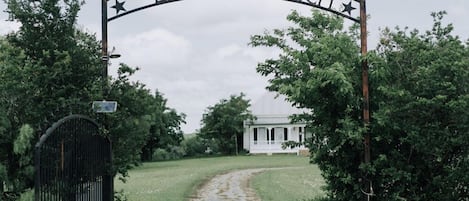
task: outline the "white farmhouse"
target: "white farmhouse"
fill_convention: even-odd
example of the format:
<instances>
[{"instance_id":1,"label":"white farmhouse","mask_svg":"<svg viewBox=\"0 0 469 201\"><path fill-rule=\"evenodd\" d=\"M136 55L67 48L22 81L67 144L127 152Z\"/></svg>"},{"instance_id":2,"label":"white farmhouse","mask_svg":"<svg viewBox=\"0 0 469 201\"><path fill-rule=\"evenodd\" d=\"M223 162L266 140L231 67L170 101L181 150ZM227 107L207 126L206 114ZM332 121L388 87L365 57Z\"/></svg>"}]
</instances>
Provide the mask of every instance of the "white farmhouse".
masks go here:
<instances>
[{"instance_id":1,"label":"white farmhouse","mask_svg":"<svg viewBox=\"0 0 469 201\"><path fill-rule=\"evenodd\" d=\"M291 148L282 149L282 143L289 141L303 142L307 138L311 136L310 132L306 133L305 128L306 124L301 122L297 123L291 123L290 116L294 114L301 114L307 111L306 110L295 108L287 101L285 96L271 92L267 92L256 102L251 107L251 112L257 118L252 121L244 121L243 148L253 154L295 153L307 152L307 150L304 146L291 149Z\"/></svg>"}]
</instances>

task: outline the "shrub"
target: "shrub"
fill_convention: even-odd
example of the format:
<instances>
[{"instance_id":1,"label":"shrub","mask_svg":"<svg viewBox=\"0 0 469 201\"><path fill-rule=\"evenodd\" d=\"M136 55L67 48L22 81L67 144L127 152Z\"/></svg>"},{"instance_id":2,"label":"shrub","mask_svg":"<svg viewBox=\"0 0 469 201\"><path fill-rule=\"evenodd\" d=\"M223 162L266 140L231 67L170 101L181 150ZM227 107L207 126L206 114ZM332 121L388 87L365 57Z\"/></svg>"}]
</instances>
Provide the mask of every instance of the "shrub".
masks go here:
<instances>
[{"instance_id":1,"label":"shrub","mask_svg":"<svg viewBox=\"0 0 469 201\"><path fill-rule=\"evenodd\" d=\"M205 144L203 139L197 136L190 138L184 140L181 144L181 145L185 150L186 154L184 155L188 157L201 156L207 154L205 153L207 149L207 145Z\"/></svg>"},{"instance_id":2,"label":"shrub","mask_svg":"<svg viewBox=\"0 0 469 201\"><path fill-rule=\"evenodd\" d=\"M26 190L25 192L21 193L19 198L18 201L33 201L34 199L34 190L30 189Z\"/></svg>"},{"instance_id":3,"label":"shrub","mask_svg":"<svg viewBox=\"0 0 469 201\"><path fill-rule=\"evenodd\" d=\"M128 201L128 199L127 194L123 191L125 190L122 190L114 192L114 201Z\"/></svg>"},{"instance_id":4,"label":"shrub","mask_svg":"<svg viewBox=\"0 0 469 201\"><path fill-rule=\"evenodd\" d=\"M174 146L170 145L167 150L160 148L156 149L154 153L153 154L153 160L155 161L174 160L182 158L186 153L183 147L179 146Z\"/></svg>"},{"instance_id":5,"label":"shrub","mask_svg":"<svg viewBox=\"0 0 469 201\"><path fill-rule=\"evenodd\" d=\"M154 161L159 161L168 160L169 158L169 153L164 149L159 148L155 150L153 154L153 157L152 157Z\"/></svg>"},{"instance_id":6,"label":"shrub","mask_svg":"<svg viewBox=\"0 0 469 201\"><path fill-rule=\"evenodd\" d=\"M186 152L182 146L174 146L170 145L168 148L169 150L168 155L169 153L169 160L181 159L185 154L186 156Z\"/></svg>"}]
</instances>

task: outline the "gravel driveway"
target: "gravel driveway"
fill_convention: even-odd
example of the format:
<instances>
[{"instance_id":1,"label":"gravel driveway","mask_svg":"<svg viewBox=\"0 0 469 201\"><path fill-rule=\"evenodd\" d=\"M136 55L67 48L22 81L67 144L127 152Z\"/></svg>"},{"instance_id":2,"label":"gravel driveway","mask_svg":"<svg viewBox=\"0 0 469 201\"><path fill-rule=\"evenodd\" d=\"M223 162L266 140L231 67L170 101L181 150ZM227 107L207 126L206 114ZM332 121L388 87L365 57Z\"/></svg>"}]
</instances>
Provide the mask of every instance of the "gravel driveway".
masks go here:
<instances>
[{"instance_id":1,"label":"gravel driveway","mask_svg":"<svg viewBox=\"0 0 469 201\"><path fill-rule=\"evenodd\" d=\"M214 177L199 188L195 196L194 195L189 201L261 201L257 196L254 191L254 190L249 187L249 181L252 177L254 175L261 172L272 169L261 168L259 169L252 169L240 170L229 172L224 174L218 175Z\"/></svg>"}]
</instances>

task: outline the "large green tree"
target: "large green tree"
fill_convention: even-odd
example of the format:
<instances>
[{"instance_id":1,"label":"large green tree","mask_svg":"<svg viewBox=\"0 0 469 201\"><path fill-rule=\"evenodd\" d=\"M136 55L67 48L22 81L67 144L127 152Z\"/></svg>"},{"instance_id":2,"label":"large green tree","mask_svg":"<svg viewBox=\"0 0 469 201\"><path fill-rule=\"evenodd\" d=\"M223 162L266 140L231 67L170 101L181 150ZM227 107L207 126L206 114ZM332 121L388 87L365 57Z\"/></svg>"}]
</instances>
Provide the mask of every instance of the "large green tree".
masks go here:
<instances>
[{"instance_id":1,"label":"large green tree","mask_svg":"<svg viewBox=\"0 0 469 201\"><path fill-rule=\"evenodd\" d=\"M89 104L97 92L95 85L99 80L99 44L94 36L75 29L75 18L81 3L77 1L45 1L9 0L7 10L11 20L18 21L21 25L19 31L8 34L1 42L1 47L0 75L1 79L0 90L1 95L0 104L4 109L9 124L8 128L2 135L2 144L1 148L5 154L0 157L6 168L8 177L4 181L9 191L19 192L32 185L32 147L37 140L53 122L69 114L90 112ZM21 132L25 127L32 128L25 132ZM15 152L15 146L23 147Z\"/></svg>"},{"instance_id":2,"label":"large green tree","mask_svg":"<svg viewBox=\"0 0 469 201\"><path fill-rule=\"evenodd\" d=\"M459 38L450 35L453 26L443 26L441 20L443 13L434 14L435 22L433 29L423 34L407 30L385 31L378 49L369 53L367 58L370 65L370 81L372 121L369 131L372 136L372 162L368 165L363 162L363 138L365 130L362 123L361 108L361 60L356 26L348 30L344 29L342 19L314 11L310 17L300 16L297 12L293 12L286 18L296 25L286 29L277 29L251 38L251 46L265 46L279 48L282 52L278 58L269 59L258 65L258 72L270 78L268 89L287 95L290 100L301 107L311 109L311 114L299 117L307 121L314 134L311 145L312 161L318 164L326 181L326 191L330 200L364 200L366 183L372 181L375 200L468 200L468 195L469 139L468 118L469 97L468 93L469 73L468 47Z\"/></svg>"},{"instance_id":3,"label":"large green tree","mask_svg":"<svg viewBox=\"0 0 469 201\"><path fill-rule=\"evenodd\" d=\"M181 129L181 124L185 123L185 114L179 113L174 109L167 107L167 99L164 98L162 93L157 91L155 94L150 106L151 116L151 121L150 134L147 139L145 145L142 149L141 157L143 161L151 161L154 151L158 148L164 149L168 149L172 146L179 146L183 139L184 139L182 130Z\"/></svg>"},{"instance_id":4,"label":"large green tree","mask_svg":"<svg viewBox=\"0 0 469 201\"><path fill-rule=\"evenodd\" d=\"M33 185L33 147L41 135L56 121L70 114L85 114L107 125L103 133L111 139L113 150L114 173L126 176L129 169L140 163L141 149L150 142L153 127L161 127L162 131L158 134L160 139L166 138L179 141L182 136L178 125L183 121L183 115L178 113L173 109L168 108L163 112L165 124L159 124L155 120L161 114L156 111L164 98L158 93L154 95L141 83L131 81L130 77L136 70L124 64L119 65L118 77L109 79L110 85L109 98L118 102L118 111L104 118L91 110L91 101L102 99L101 82L102 63L100 57L100 43L93 35L76 28L76 20L82 1L78 0L6 0L8 12L11 20L19 21L21 25L20 30L0 38L0 189L3 190L3 183L8 191L20 193ZM163 146L164 141L156 146Z\"/></svg>"},{"instance_id":5,"label":"large green tree","mask_svg":"<svg viewBox=\"0 0 469 201\"><path fill-rule=\"evenodd\" d=\"M200 130L200 135L206 139L214 139L217 143L221 152L225 154L230 154L237 153L238 150L242 149L243 121L253 118L249 109L249 100L245 100L245 95L241 93L240 95L231 95L229 99L223 99L213 106L209 106L203 116L201 121L203 126Z\"/></svg>"},{"instance_id":6,"label":"large green tree","mask_svg":"<svg viewBox=\"0 0 469 201\"><path fill-rule=\"evenodd\" d=\"M387 190L380 192L380 197L402 198L409 200L456 200L461 201L469 199L469 151L469 47L457 37L450 34L454 26L441 24L445 12L433 13L434 24L432 29L422 34L415 30L385 30L373 61L374 70L371 82L376 85L374 92L375 100L373 129L377 146L374 147L375 159L373 166L373 174L377 183L377 188Z\"/></svg>"},{"instance_id":7,"label":"large green tree","mask_svg":"<svg viewBox=\"0 0 469 201\"><path fill-rule=\"evenodd\" d=\"M115 159L115 163L118 173L126 175L128 169L133 165L138 165L142 160L150 160L154 150L157 148L166 148L170 145L179 145L183 138L183 134L181 130L180 126L184 121L185 114L178 114L176 110L166 106L167 101L160 92L156 92L153 96L143 83L130 81L130 77L138 70L125 64L120 64L117 78L112 80L111 85L111 89L109 97L119 103L118 110L114 113L110 115L107 121L109 124L109 134L113 143Z\"/></svg>"}]
</instances>

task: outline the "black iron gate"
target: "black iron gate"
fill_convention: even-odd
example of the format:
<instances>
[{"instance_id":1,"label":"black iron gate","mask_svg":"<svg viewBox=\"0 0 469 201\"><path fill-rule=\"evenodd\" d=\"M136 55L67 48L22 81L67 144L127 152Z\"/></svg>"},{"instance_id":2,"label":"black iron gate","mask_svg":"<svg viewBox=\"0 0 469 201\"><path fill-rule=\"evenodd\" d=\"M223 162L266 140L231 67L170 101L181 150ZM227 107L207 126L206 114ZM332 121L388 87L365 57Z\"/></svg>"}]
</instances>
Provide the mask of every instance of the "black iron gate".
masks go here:
<instances>
[{"instance_id":1,"label":"black iron gate","mask_svg":"<svg viewBox=\"0 0 469 201\"><path fill-rule=\"evenodd\" d=\"M111 145L109 139L100 135L100 130L98 124L86 116L80 115L71 115L60 120L47 130L46 134L41 137L40 141L36 144L35 151L35 201L111 201L113 198L113 180L111 172Z\"/></svg>"}]
</instances>

